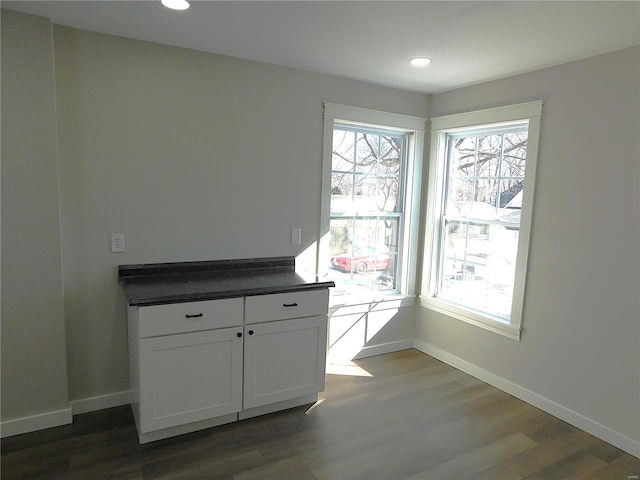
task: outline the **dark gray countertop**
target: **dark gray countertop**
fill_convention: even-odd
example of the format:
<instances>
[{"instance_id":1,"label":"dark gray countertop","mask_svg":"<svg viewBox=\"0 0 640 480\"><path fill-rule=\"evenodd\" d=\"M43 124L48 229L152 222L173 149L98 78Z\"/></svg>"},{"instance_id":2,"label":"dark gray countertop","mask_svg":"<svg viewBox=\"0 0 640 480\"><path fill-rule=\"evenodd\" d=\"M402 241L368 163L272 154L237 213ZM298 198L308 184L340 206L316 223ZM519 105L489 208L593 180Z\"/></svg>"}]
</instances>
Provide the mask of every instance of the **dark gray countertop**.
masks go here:
<instances>
[{"instance_id":1,"label":"dark gray countertop","mask_svg":"<svg viewBox=\"0 0 640 480\"><path fill-rule=\"evenodd\" d=\"M124 290L128 305L141 306L198 301L244 296L321 289L335 286L334 281L319 281L315 275L295 272L295 257L262 258L193 262L126 265L119 266L118 279Z\"/></svg>"}]
</instances>

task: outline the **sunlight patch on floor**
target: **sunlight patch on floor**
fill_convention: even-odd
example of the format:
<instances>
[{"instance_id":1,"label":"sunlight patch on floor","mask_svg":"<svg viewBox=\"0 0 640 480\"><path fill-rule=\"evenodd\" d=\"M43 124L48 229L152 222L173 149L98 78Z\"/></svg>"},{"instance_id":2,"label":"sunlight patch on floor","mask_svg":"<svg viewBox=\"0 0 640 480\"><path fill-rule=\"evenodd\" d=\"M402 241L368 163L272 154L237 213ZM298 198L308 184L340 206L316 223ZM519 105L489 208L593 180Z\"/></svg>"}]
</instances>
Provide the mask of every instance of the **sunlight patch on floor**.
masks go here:
<instances>
[{"instance_id":1,"label":"sunlight patch on floor","mask_svg":"<svg viewBox=\"0 0 640 480\"><path fill-rule=\"evenodd\" d=\"M374 377L371 373L349 360L330 359L327 364L326 369L326 374L331 375L359 376L360 377Z\"/></svg>"}]
</instances>

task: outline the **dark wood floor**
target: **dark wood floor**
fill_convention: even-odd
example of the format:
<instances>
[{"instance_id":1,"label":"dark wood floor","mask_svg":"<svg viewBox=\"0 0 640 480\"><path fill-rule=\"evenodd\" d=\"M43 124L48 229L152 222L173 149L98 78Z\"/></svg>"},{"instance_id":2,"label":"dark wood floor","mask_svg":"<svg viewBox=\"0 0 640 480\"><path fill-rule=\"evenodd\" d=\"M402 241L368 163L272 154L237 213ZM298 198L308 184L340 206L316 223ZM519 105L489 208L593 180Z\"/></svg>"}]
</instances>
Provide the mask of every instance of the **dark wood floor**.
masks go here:
<instances>
[{"instance_id":1,"label":"dark wood floor","mask_svg":"<svg viewBox=\"0 0 640 480\"><path fill-rule=\"evenodd\" d=\"M120 407L76 416L72 425L2 439L2 480L47 479L89 480L100 479L224 479L331 480L472 479L562 479L635 480L640 473L640 460L529 405L415 350L408 350L357 361L344 372L358 375L328 375L326 391L318 404L309 409L299 408L139 446L129 407Z\"/></svg>"}]
</instances>

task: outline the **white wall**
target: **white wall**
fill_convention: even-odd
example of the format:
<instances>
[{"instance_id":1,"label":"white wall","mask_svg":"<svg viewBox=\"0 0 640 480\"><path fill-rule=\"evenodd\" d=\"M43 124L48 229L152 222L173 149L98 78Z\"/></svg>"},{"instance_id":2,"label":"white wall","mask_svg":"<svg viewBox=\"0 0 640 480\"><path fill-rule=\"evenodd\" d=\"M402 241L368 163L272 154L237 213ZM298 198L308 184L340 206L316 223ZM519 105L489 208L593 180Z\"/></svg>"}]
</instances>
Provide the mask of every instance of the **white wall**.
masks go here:
<instances>
[{"instance_id":1,"label":"white wall","mask_svg":"<svg viewBox=\"0 0 640 480\"><path fill-rule=\"evenodd\" d=\"M332 362L339 364L349 364L351 360L405 349L412 348L414 343L415 317L415 304L408 305L413 299L402 301L372 303L364 305L341 306L337 305L330 309L328 344L328 354Z\"/></svg>"},{"instance_id":2,"label":"white wall","mask_svg":"<svg viewBox=\"0 0 640 480\"><path fill-rule=\"evenodd\" d=\"M300 254L318 238L321 192L323 101L421 116L428 114L428 96L258 63L55 26L54 30L59 130L65 304L68 333L70 397L75 400L128 389L124 301L116 281L116 265L130 263L165 262ZM109 233L125 232L126 253L112 254L109 248ZM406 314L386 328L401 335L406 335ZM302 228L303 246L290 246L290 228ZM411 335L415 310L410 306ZM395 329L398 320L404 325Z\"/></svg>"},{"instance_id":3,"label":"white wall","mask_svg":"<svg viewBox=\"0 0 640 480\"><path fill-rule=\"evenodd\" d=\"M527 284L524 309L522 342L517 342L419 307L416 335L417 343L429 346L530 391L603 427L637 448L640 440L640 234L640 48L632 48L577 62L433 96L431 114L437 116L535 100L544 100Z\"/></svg>"},{"instance_id":4,"label":"white wall","mask_svg":"<svg viewBox=\"0 0 640 480\"><path fill-rule=\"evenodd\" d=\"M1 345L1 415L4 433L11 432L14 427L10 420L68 409L64 313L63 300L54 77L51 22L47 19L2 11L1 46L1 128L2 132L1 239L1 282L2 286ZM63 412L62 418L71 419L70 412ZM50 425L38 420L40 427Z\"/></svg>"}]
</instances>

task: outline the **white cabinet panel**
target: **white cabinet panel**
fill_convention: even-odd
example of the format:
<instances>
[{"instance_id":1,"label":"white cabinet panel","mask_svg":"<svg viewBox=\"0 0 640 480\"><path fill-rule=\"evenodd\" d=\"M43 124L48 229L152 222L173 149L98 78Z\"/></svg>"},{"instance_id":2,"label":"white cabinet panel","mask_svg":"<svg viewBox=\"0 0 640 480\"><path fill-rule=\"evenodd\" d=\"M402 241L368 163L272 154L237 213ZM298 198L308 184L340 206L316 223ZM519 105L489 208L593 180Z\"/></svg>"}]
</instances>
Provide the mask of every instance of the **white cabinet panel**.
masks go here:
<instances>
[{"instance_id":1,"label":"white cabinet panel","mask_svg":"<svg viewBox=\"0 0 640 480\"><path fill-rule=\"evenodd\" d=\"M243 348L242 327L143 339L140 341L140 433L171 427L240 411L242 407L242 374Z\"/></svg>"},{"instance_id":2,"label":"white cabinet panel","mask_svg":"<svg viewBox=\"0 0 640 480\"><path fill-rule=\"evenodd\" d=\"M247 409L317 393L325 389L325 364L327 329L327 319L325 315L306 318L249 325L245 327L244 401L243 408Z\"/></svg>"}]
</instances>

